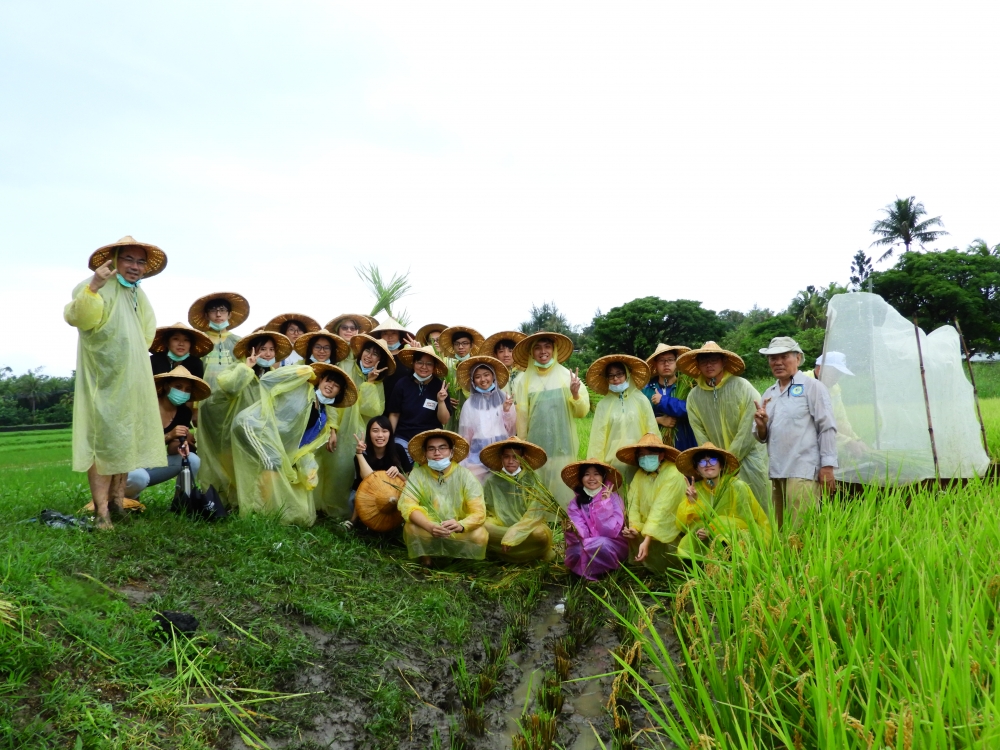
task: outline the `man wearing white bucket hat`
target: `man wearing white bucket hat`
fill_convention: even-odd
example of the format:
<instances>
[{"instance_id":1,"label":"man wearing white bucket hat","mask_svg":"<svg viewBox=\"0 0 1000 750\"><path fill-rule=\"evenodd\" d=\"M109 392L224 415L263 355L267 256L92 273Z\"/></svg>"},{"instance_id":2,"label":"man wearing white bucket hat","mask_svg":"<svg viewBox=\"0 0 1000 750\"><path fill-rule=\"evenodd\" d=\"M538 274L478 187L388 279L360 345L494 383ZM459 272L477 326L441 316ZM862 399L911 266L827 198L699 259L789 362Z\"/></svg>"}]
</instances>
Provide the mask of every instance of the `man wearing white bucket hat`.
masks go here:
<instances>
[{"instance_id":1,"label":"man wearing white bucket hat","mask_svg":"<svg viewBox=\"0 0 1000 750\"><path fill-rule=\"evenodd\" d=\"M768 445L769 475L772 481L772 503L779 528L783 524L786 508L790 523L795 522L799 512L816 505L822 490L833 491L835 487L833 471L837 466L836 423L829 393L822 383L797 370L805 356L798 343L790 337L774 337L767 348L758 351L766 357L777 382L765 391L754 416L753 433L757 440Z\"/></svg>"}]
</instances>

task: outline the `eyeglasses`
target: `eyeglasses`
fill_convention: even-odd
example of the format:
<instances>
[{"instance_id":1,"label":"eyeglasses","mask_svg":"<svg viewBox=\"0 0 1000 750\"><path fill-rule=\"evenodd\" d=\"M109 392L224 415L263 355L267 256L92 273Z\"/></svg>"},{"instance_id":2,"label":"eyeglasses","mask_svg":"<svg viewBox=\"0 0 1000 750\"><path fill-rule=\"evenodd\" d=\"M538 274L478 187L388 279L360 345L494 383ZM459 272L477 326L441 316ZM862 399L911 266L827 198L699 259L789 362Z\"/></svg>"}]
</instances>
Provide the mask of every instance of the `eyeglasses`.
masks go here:
<instances>
[{"instance_id":1,"label":"eyeglasses","mask_svg":"<svg viewBox=\"0 0 1000 750\"><path fill-rule=\"evenodd\" d=\"M127 265L132 265L143 268L147 266L147 260L134 258L130 256L121 256L119 259L121 262Z\"/></svg>"},{"instance_id":2,"label":"eyeglasses","mask_svg":"<svg viewBox=\"0 0 1000 750\"><path fill-rule=\"evenodd\" d=\"M313 347L313 352L332 352L332 347L330 344L316 343Z\"/></svg>"},{"instance_id":3,"label":"eyeglasses","mask_svg":"<svg viewBox=\"0 0 1000 750\"><path fill-rule=\"evenodd\" d=\"M351 324L344 324L340 326L340 330L353 331L359 331L357 324L349 323Z\"/></svg>"},{"instance_id":4,"label":"eyeglasses","mask_svg":"<svg viewBox=\"0 0 1000 750\"><path fill-rule=\"evenodd\" d=\"M615 380L622 379L626 378L626 372L612 372L607 374L608 380Z\"/></svg>"},{"instance_id":5,"label":"eyeglasses","mask_svg":"<svg viewBox=\"0 0 1000 750\"><path fill-rule=\"evenodd\" d=\"M206 313L213 314L211 313L226 312L230 311L228 307L220 304L205 308Z\"/></svg>"},{"instance_id":6,"label":"eyeglasses","mask_svg":"<svg viewBox=\"0 0 1000 750\"><path fill-rule=\"evenodd\" d=\"M446 444L441 446L425 446L425 453L430 454L440 454L448 452L450 449Z\"/></svg>"},{"instance_id":7,"label":"eyeglasses","mask_svg":"<svg viewBox=\"0 0 1000 750\"><path fill-rule=\"evenodd\" d=\"M716 466L720 463L718 457L707 457L709 458L704 458L698 461L697 466L700 468L705 468L711 466Z\"/></svg>"}]
</instances>

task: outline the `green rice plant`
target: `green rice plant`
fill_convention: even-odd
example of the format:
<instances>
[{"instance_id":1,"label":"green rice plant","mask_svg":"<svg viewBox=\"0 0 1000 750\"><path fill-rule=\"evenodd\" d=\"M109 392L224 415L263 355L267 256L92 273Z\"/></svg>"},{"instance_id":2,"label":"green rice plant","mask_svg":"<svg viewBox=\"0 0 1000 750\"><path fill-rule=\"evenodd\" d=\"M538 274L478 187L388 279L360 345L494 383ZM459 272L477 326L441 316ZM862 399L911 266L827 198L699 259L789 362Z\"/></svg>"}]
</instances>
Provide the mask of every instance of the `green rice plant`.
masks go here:
<instances>
[{"instance_id":1,"label":"green rice plant","mask_svg":"<svg viewBox=\"0 0 1000 750\"><path fill-rule=\"evenodd\" d=\"M370 314L374 316L383 311L403 325L407 325L410 321L407 312L397 308L395 314L392 308L401 299L411 293L411 289L408 279L409 270L406 274L395 274L388 282L384 279L378 267L374 263L366 265L361 265L355 268L357 274L375 297L375 303Z\"/></svg>"},{"instance_id":2,"label":"green rice plant","mask_svg":"<svg viewBox=\"0 0 1000 750\"><path fill-rule=\"evenodd\" d=\"M522 715L518 723L520 733L512 738L512 750L549 750L553 745L556 734L556 719L554 714L540 708L535 713Z\"/></svg>"},{"instance_id":3,"label":"green rice plant","mask_svg":"<svg viewBox=\"0 0 1000 750\"><path fill-rule=\"evenodd\" d=\"M480 680L480 675L473 676L468 670L466 662L463 656L459 656L452 668L452 673L462 708L464 722L466 731L473 736L482 737L485 731L485 718L483 714L483 704L486 697L482 691L482 684Z\"/></svg>"},{"instance_id":4,"label":"green rice plant","mask_svg":"<svg viewBox=\"0 0 1000 750\"><path fill-rule=\"evenodd\" d=\"M661 746L732 748L936 748L1000 746L1000 629L996 628L1000 583L995 554L1000 545L1000 496L991 485L975 481L943 491L869 487L863 496L847 502L834 500L806 516L793 532L780 534L769 547L747 536L726 549L712 547L677 593L654 593L636 579L629 613L613 612L626 622L656 680L618 655L619 667L628 675L627 688L650 716ZM669 607L680 654L677 659L642 601L651 599Z\"/></svg>"},{"instance_id":5,"label":"green rice plant","mask_svg":"<svg viewBox=\"0 0 1000 750\"><path fill-rule=\"evenodd\" d=\"M561 681L558 674L551 670L547 670L544 674L541 682L536 692L536 701L539 706L546 711L554 715L558 715L561 711L564 703L564 695L562 690Z\"/></svg>"}]
</instances>

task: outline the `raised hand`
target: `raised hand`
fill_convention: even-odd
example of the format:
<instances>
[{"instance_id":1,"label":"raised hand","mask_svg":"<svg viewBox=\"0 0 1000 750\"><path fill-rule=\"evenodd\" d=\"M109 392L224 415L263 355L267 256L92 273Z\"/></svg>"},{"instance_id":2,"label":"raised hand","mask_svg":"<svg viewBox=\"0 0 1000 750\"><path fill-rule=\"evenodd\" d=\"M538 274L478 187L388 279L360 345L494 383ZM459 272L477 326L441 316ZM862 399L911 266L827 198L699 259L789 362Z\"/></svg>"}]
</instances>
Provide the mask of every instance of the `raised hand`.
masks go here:
<instances>
[{"instance_id":1,"label":"raised hand","mask_svg":"<svg viewBox=\"0 0 1000 750\"><path fill-rule=\"evenodd\" d=\"M688 484L686 490L686 496L692 503L697 502L697 492L694 485L693 481L688 477Z\"/></svg>"},{"instance_id":2,"label":"raised hand","mask_svg":"<svg viewBox=\"0 0 1000 750\"><path fill-rule=\"evenodd\" d=\"M650 400L653 405L658 405L661 401L662 397L660 393L655 392Z\"/></svg>"},{"instance_id":3,"label":"raised hand","mask_svg":"<svg viewBox=\"0 0 1000 750\"><path fill-rule=\"evenodd\" d=\"M437 400L442 403L448 398L449 394L447 382L442 381L442 385L440 389L437 394Z\"/></svg>"},{"instance_id":4,"label":"raised hand","mask_svg":"<svg viewBox=\"0 0 1000 750\"><path fill-rule=\"evenodd\" d=\"M377 382L379 376L389 368L382 368L374 367L367 377L367 382L372 383Z\"/></svg>"},{"instance_id":5,"label":"raised hand","mask_svg":"<svg viewBox=\"0 0 1000 750\"><path fill-rule=\"evenodd\" d=\"M762 404L755 401L754 402L756 409L754 416L754 421L757 428L758 435L762 436L767 433L768 421L769 417L766 411L766 405L769 403L770 399L764 399Z\"/></svg>"},{"instance_id":6,"label":"raised hand","mask_svg":"<svg viewBox=\"0 0 1000 750\"><path fill-rule=\"evenodd\" d=\"M512 396L507 396L503 404L503 412L509 412L514 403Z\"/></svg>"},{"instance_id":7,"label":"raised hand","mask_svg":"<svg viewBox=\"0 0 1000 750\"><path fill-rule=\"evenodd\" d=\"M252 368L256 366L257 362L257 357L255 348L252 347L250 354L247 358L246 361L247 366Z\"/></svg>"},{"instance_id":8,"label":"raised hand","mask_svg":"<svg viewBox=\"0 0 1000 750\"><path fill-rule=\"evenodd\" d=\"M93 277L89 285L90 290L95 293L106 284L106 283L116 271L113 257L96 269Z\"/></svg>"},{"instance_id":9,"label":"raised hand","mask_svg":"<svg viewBox=\"0 0 1000 750\"><path fill-rule=\"evenodd\" d=\"M576 370L570 374L570 390L574 399L578 398L581 385L581 381L579 377L579 368L576 368Z\"/></svg>"},{"instance_id":10,"label":"raised hand","mask_svg":"<svg viewBox=\"0 0 1000 750\"><path fill-rule=\"evenodd\" d=\"M606 483L603 487L602 493L601 494L602 500L607 500L613 492L613 488L611 483Z\"/></svg>"},{"instance_id":11,"label":"raised hand","mask_svg":"<svg viewBox=\"0 0 1000 750\"><path fill-rule=\"evenodd\" d=\"M356 443L356 454L361 454L365 452L367 448L366 444L356 432L353 436Z\"/></svg>"},{"instance_id":12,"label":"raised hand","mask_svg":"<svg viewBox=\"0 0 1000 750\"><path fill-rule=\"evenodd\" d=\"M411 335L407 334L404 338L404 344L411 348L420 348L420 344L418 340Z\"/></svg>"}]
</instances>

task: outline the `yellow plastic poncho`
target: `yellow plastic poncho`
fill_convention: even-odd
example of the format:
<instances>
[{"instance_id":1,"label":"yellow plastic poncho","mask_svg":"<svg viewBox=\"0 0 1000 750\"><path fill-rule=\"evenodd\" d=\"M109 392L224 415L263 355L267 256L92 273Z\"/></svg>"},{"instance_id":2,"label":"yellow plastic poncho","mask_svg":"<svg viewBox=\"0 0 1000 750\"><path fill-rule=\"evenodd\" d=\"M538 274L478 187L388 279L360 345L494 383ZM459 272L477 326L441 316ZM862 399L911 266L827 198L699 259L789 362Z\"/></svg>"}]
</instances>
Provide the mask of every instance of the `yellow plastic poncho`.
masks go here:
<instances>
[{"instance_id":1,"label":"yellow plastic poncho","mask_svg":"<svg viewBox=\"0 0 1000 750\"><path fill-rule=\"evenodd\" d=\"M687 399L687 406L690 423L699 444L710 442L734 454L739 460L741 465L738 477L750 485L754 495L766 508L770 497L767 446L757 441L752 433L753 419L756 409L754 403L761 401L761 396L749 382L743 378L725 372L715 387L709 386L703 376L699 376Z\"/></svg>"},{"instance_id":2,"label":"yellow plastic poncho","mask_svg":"<svg viewBox=\"0 0 1000 750\"><path fill-rule=\"evenodd\" d=\"M613 466L621 472L627 482L631 481L637 470L636 467L623 463L616 458L617 451L626 446L637 443L646 433L659 434L659 428L650 401L629 379L627 390L620 394L609 392L597 405L590 435L587 457L597 459Z\"/></svg>"},{"instance_id":3,"label":"yellow plastic poncho","mask_svg":"<svg viewBox=\"0 0 1000 750\"><path fill-rule=\"evenodd\" d=\"M319 467L318 483L313 493L316 509L325 513L336 520L347 520L351 518L350 492L355 478L354 445L352 435L356 434L364 440L368 419L383 413L385 406L384 388L382 383L369 383L352 354L338 364L352 379L358 390L358 401L347 409L335 409L339 416L334 427L339 435L337 449L331 452L324 449L316 454Z\"/></svg>"},{"instance_id":4,"label":"yellow plastic poncho","mask_svg":"<svg viewBox=\"0 0 1000 750\"><path fill-rule=\"evenodd\" d=\"M198 451L202 463L199 478L203 486L214 486L227 507L234 507L236 503L236 493L232 445L232 427L235 416L258 401L260 393L259 381L252 368L242 362L236 362L216 375L216 386L209 398L199 404Z\"/></svg>"},{"instance_id":5,"label":"yellow plastic poncho","mask_svg":"<svg viewBox=\"0 0 1000 750\"><path fill-rule=\"evenodd\" d=\"M488 548L492 552L514 562L522 562L547 557L551 547L552 535L547 523L549 515L538 496L532 496L533 491L542 491L537 476L523 469L516 477L505 478L494 473L489 475L483 485L486 514L485 526L489 536ZM511 548L506 554L501 548L505 546Z\"/></svg>"},{"instance_id":6,"label":"yellow plastic poncho","mask_svg":"<svg viewBox=\"0 0 1000 750\"><path fill-rule=\"evenodd\" d=\"M695 534L699 529L708 529L712 537L720 537L731 544L736 537L748 531L753 526L759 531L760 537L765 544L771 540L771 530L767 516L756 499L749 484L735 477L724 475L713 488L704 480L698 480L695 485L698 499L693 503L686 495L678 506L675 515L677 528L684 534L677 546L677 555L688 558L705 551L706 547Z\"/></svg>"},{"instance_id":7,"label":"yellow plastic poncho","mask_svg":"<svg viewBox=\"0 0 1000 750\"><path fill-rule=\"evenodd\" d=\"M678 505L684 498L687 485L686 479L677 469L673 462L664 460L657 471L652 473L639 469L628 487L628 522L630 527L645 536L650 536L663 543L675 543L680 533L676 525L675 513Z\"/></svg>"},{"instance_id":8,"label":"yellow plastic poncho","mask_svg":"<svg viewBox=\"0 0 1000 750\"><path fill-rule=\"evenodd\" d=\"M204 378L214 392L216 387L218 375L237 361L233 354L233 350L242 337L226 331L218 332L210 329L202 332L213 342L213 349L201 358L204 368Z\"/></svg>"},{"instance_id":9,"label":"yellow plastic poncho","mask_svg":"<svg viewBox=\"0 0 1000 750\"><path fill-rule=\"evenodd\" d=\"M405 489L397 505L405 521L404 535L410 558L425 556L483 560L486 554L488 535L483 526L486 515L482 487L471 472L453 461L441 476L424 465L416 465L407 480ZM419 510L433 522L438 523L455 518L465 529L464 533L454 533L446 538L437 538L408 521L414 510Z\"/></svg>"},{"instance_id":10,"label":"yellow plastic poncho","mask_svg":"<svg viewBox=\"0 0 1000 750\"><path fill-rule=\"evenodd\" d=\"M578 460L579 440L574 420L585 417L589 413L590 405L589 392L581 383L578 399L574 399L570 390L570 371L558 362L542 371L529 361L526 371L516 379L514 389L514 399L517 410L517 435L522 439L542 447L548 456L548 462L537 472L541 480L550 490L559 504L565 509L573 498L573 491L562 483L560 473L569 463Z\"/></svg>"},{"instance_id":11,"label":"yellow plastic poncho","mask_svg":"<svg viewBox=\"0 0 1000 750\"><path fill-rule=\"evenodd\" d=\"M98 474L106 476L125 473L135 469L166 466L167 457L156 392L149 361L148 349L155 335L156 321L147 297L140 288L127 289L112 277L96 294L89 289L90 278L74 288L71 302L64 307L64 320L79 331L73 418L73 471L85 472L95 465Z\"/></svg>"},{"instance_id":12,"label":"yellow plastic poncho","mask_svg":"<svg viewBox=\"0 0 1000 750\"><path fill-rule=\"evenodd\" d=\"M279 516L281 523L310 527L315 521L316 513L311 492L317 482L317 464L313 453L328 440L329 422L312 442L299 447L315 397L310 381L314 373L310 367L303 365L289 365L263 374L259 382L260 399L235 417L232 430L234 470L240 513L272 513Z\"/></svg>"}]
</instances>

